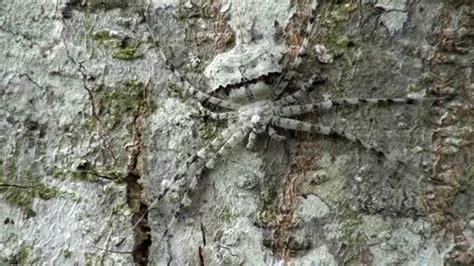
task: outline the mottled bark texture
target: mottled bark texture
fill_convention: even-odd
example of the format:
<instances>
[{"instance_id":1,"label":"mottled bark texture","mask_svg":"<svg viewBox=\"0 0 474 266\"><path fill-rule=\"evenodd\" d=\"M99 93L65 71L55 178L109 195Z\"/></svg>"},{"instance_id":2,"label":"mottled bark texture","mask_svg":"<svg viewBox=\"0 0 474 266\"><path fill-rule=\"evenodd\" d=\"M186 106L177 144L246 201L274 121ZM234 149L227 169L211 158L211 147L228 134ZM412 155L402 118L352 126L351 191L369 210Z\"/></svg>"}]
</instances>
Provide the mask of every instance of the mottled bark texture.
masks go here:
<instances>
[{"instance_id":1,"label":"mottled bark texture","mask_svg":"<svg viewBox=\"0 0 474 266\"><path fill-rule=\"evenodd\" d=\"M282 130L287 140L281 143L265 137L258 137L256 151L246 151L245 142L201 178L200 184L183 216L170 226L171 215L177 206L172 194L157 202L165 180L169 180L188 156L207 144L227 126L195 115L197 109L177 79L166 69L159 48L188 80L204 91L208 89L202 72L217 54L227 51L235 45L234 33L229 25L239 14L255 18L254 29L259 38L274 38L274 42L295 48L308 34L305 30L308 1L233 1L207 0L196 1L14 0L1 2L0 12L0 264L73 265L127 264L152 265L273 265L284 261L291 265L465 265L473 264L474 222L473 114L474 4L468 0L403 0L319 1L306 55L284 94L294 92L299 84L318 71L327 79L312 89L308 102L341 97L362 98L420 96L432 99L410 105L364 105L298 116L299 120L330 126L350 132L369 143L377 144L391 154L391 159L384 158L344 139ZM288 21L287 16L295 5L297 13Z\"/></svg>"}]
</instances>

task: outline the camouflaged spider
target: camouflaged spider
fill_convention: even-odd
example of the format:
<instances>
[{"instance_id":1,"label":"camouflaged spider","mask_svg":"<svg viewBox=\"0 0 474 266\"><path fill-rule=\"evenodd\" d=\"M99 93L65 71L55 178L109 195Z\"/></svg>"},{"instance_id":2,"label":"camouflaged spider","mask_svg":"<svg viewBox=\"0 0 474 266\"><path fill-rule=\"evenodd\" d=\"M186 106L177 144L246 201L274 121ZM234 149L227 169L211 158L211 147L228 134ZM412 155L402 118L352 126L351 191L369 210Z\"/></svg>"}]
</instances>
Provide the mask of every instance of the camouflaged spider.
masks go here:
<instances>
[{"instance_id":1,"label":"camouflaged spider","mask_svg":"<svg viewBox=\"0 0 474 266\"><path fill-rule=\"evenodd\" d=\"M389 103L412 103L418 100L414 98L372 98L366 99L350 98L327 100L319 103L299 104L313 85L322 81L319 75L313 75L310 80L292 94L282 97L281 96L294 76L296 67L301 63L304 52L307 47L313 27L316 4L312 4L310 16L306 31L308 37L304 38L295 58L291 61L285 48L276 44L271 40L263 39L257 40L253 38L252 22L241 19L235 24L236 46L230 51L217 55L207 67L204 73L208 79L211 88L209 92L205 93L197 89L180 74L164 54L162 50L159 51L167 69L174 73L188 93L202 104L217 106L226 111L220 112L213 112L200 105L200 110L206 115L214 119L230 121L228 127L224 130L204 148L188 159L169 184L165 185L164 192L156 199L159 200L170 191L180 191L178 196L182 199L179 210L174 213L173 219L178 217L180 210L190 204L190 195L198 185L198 180L205 169L213 168L219 157L225 156L235 147L247 138L246 148L254 149L258 135L267 134L274 140L281 141L286 138L277 133L277 128L311 132L327 135L336 135L357 143L382 155L387 155L376 145L370 144L347 132L330 127L300 121L289 117L318 110L327 110L336 106ZM184 194L177 187L184 187Z\"/></svg>"},{"instance_id":2,"label":"camouflaged spider","mask_svg":"<svg viewBox=\"0 0 474 266\"><path fill-rule=\"evenodd\" d=\"M313 75L310 80L294 93L284 97L280 97L294 75L294 69L301 63L301 56L309 43L306 37L299 49L297 58L283 68L280 62L284 52L271 41L267 40L253 41L251 29L252 23L247 21L240 21L236 28L237 45L230 51L216 56L204 73L208 79L211 86L210 93L203 93L188 82L175 68L161 51L162 56L167 68L175 74L189 94L202 103L215 105L227 110L223 112L213 112L200 106L200 110L206 115L214 119L229 121L229 126L206 147L197 152L198 157L206 160L205 166L212 169L217 158L225 155L248 136L247 149L254 149L257 135L267 134L274 140L280 141L286 138L277 133L276 128L313 132L325 135L337 135L358 143L368 149L384 154L376 145L372 145L361 140L352 134L326 126L308 123L289 118L300 114L320 110L327 110L335 106L369 104L394 103L413 103L418 99L412 98L372 98L366 99L350 98L327 100L322 102L309 104L294 104L299 102L306 96L309 89L313 84L322 81L319 75ZM223 99L210 94L218 89L231 91ZM269 76L279 77L276 86L266 83ZM311 33L313 24L309 23L306 32Z\"/></svg>"}]
</instances>

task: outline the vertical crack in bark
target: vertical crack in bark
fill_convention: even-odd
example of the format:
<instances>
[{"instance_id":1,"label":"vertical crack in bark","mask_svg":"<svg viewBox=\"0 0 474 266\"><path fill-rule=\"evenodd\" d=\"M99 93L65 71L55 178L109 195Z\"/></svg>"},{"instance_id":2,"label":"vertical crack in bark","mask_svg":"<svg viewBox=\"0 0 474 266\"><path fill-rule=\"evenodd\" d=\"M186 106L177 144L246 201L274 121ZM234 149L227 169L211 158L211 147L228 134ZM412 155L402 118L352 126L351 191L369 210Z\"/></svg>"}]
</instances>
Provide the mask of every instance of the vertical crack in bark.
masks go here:
<instances>
[{"instance_id":1,"label":"vertical crack in bark","mask_svg":"<svg viewBox=\"0 0 474 266\"><path fill-rule=\"evenodd\" d=\"M203 225L201 221L200 226L200 227L202 235L203 246L206 246L206 238L204 225Z\"/></svg>"},{"instance_id":2,"label":"vertical crack in bark","mask_svg":"<svg viewBox=\"0 0 474 266\"><path fill-rule=\"evenodd\" d=\"M202 248L200 245L198 249L199 261L199 266L205 266L203 253Z\"/></svg>"},{"instance_id":3,"label":"vertical crack in bark","mask_svg":"<svg viewBox=\"0 0 474 266\"><path fill-rule=\"evenodd\" d=\"M148 223L148 205L143 201L141 197L143 189L142 185L138 183L140 176L137 176L131 172L129 172L126 178L127 190L127 203L133 212L131 220L131 224L134 225L133 231L134 233L134 246L132 252L134 262L138 265L147 265L149 260L149 249L152 243L150 233L151 229Z\"/></svg>"},{"instance_id":4,"label":"vertical crack in bark","mask_svg":"<svg viewBox=\"0 0 474 266\"><path fill-rule=\"evenodd\" d=\"M292 254L296 251L292 246L294 241L291 232L294 225L293 217L295 208L297 206L298 198L297 188L299 180L306 170L308 162L304 156L299 156L296 163L296 168L290 171L285 177L283 185L283 192L282 201L280 205L280 215L279 222L276 226L273 236L273 253L276 258L283 261L288 262ZM311 34L311 32L306 32L306 24L311 23L308 19L314 19L313 15L305 10L305 6L297 4L298 8L289 19L289 24L280 29L285 38L289 46L288 56L291 65L296 58L299 50L303 44L303 40L310 36L303 37L302 34ZM301 155L303 147L299 144L295 155Z\"/></svg>"},{"instance_id":5,"label":"vertical crack in bark","mask_svg":"<svg viewBox=\"0 0 474 266\"><path fill-rule=\"evenodd\" d=\"M143 196L143 187L139 182L142 176L139 167L138 162L141 151L141 125L142 111L146 111L139 106L136 112L133 116L131 131L131 151L129 157L127 168L126 185L127 183L127 202L132 212L131 224L133 225L134 237L134 246L132 252L132 254L135 264L140 265L147 265L149 261L149 250L152 243L151 236L151 229L148 223L149 208ZM149 83L144 86L144 92L142 100L146 100L148 95L147 91Z\"/></svg>"},{"instance_id":6,"label":"vertical crack in bark","mask_svg":"<svg viewBox=\"0 0 474 266\"><path fill-rule=\"evenodd\" d=\"M205 229L203 224L201 221L200 226L200 228L202 236L202 246L199 246L198 251L199 261L199 265L201 266L205 266L203 253L202 248L206 246L206 240Z\"/></svg>"}]
</instances>

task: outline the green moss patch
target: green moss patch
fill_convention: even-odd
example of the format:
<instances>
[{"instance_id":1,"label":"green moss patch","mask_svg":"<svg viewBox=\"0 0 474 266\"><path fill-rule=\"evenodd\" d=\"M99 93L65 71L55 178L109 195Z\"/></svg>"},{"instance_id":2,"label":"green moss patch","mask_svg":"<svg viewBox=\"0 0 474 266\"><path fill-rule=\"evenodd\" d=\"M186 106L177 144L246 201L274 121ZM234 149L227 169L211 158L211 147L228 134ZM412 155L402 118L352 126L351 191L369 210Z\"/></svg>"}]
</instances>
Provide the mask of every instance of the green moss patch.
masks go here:
<instances>
[{"instance_id":1,"label":"green moss patch","mask_svg":"<svg viewBox=\"0 0 474 266\"><path fill-rule=\"evenodd\" d=\"M326 30L325 34L322 36L318 36L318 39L323 40L325 44L335 55L342 54L350 47L354 46L357 42L354 40L354 36L349 34L345 33L344 23L348 21L352 12L357 9L357 4L347 4L331 4L326 6L328 7L323 8L317 17L321 24Z\"/></svg>"},{"instance_id":2,"label":"green moss patch","mask_svg":"<svg viewBox=\"0 0 474 266\"><path fill-rule=\"evenodd\" d=\"M8 264L11 265L27 265L28 259L32 250L32 247L29 245L22 245L14 256L13 256L8 260Z\"/></svg>"},{"instance_id":3,"label":"green moss patch","mask_svg":"<svg viewBox=\"0 0 474 266\"><path fill-rule=\"evenodd\" d=\"M59 196L60 192L57 188L52 186L48 186L35 180L33 184L29 183L26 185L10 184L0 180L0 193L4 195L4 200L8 203L14 206L21 208L24 212L26 214L27 218L36 216L36 212L32 208L32 203L35 198L39 198L43 200L49 200L55 198Z\"/></svg>"},{"instance_id":4,"label":"green moss patch","mask_svg":"<svg viewBox=\"0 0 474 266\"><path fill-rule=\"evenodd\" d=\"M94 89L94 93L99 117L107 126L107 130L112 130L124 124L130 124L132 118L140 116L145 117L156 111L156 104L148 98L146 84L143 82L135 80L125 80L122 83L115 87L98 87ZM90 123L87 119L84 126L88 128Z\"/></svg>"},{"instance_id":5,"label":"green moss patch","mask_svg":"<svg viewBox=\"0 0 474 266\"><path fill-rule=\"evenodd\" d=\"M91 39L103 45L108 48L111 52L111 56L116 59L125 60L132 60L141 58L145 55L137 50L139 49L140 43L133 39L119 34L113 34L107 30L100 30L90 33L89 35Z\"/></svg>"},{"instance_id":6,"label":"green moss patch","mask_svg":"<svg viewBox=\"0 0 474 266\"><path fill-rule=\"evenodd\" d=\"M278 208L277 204L278 204L276 188L271 188L271 187L261 192L260 198L262 205L261 209L258 213L256 218L255 225L262 227L273 227L277 225L279 221L278 218Z\"/></svg>"},{"instance_id":7,"label":"green moss patch","mask_svg":"<svg viewBox=\"0 0 474 266\"><path fill-rule=\"evenodd\" d=\"M342 211L340 218L341 222L341 247L340 254L349 265L358 265L361 261L361 249L365 243L366 239L360 229L363 223L362 215L358 212L352 211L348 208Z\"/></svg>"},{"instance_id":8,"label":"green moss patch","mask_svg":"<svg viewBox=\"0 0 474 266\"><path fill-rule=\"evenodd\" d=\"M22 146L20 141L17 141L13 150L8 157L5 166L5 171L0 172L0 193L4 201L11 205L19 208L23 210L27 218L35 216L36 214L32 207L34 199L37 198L44 200L49 200L58 196L60 192L55 186L49 186L42 182L42 177L34 175L30 172L22 173L18 166L18 161L22 159Z\"/></svg>"}]
</instances>

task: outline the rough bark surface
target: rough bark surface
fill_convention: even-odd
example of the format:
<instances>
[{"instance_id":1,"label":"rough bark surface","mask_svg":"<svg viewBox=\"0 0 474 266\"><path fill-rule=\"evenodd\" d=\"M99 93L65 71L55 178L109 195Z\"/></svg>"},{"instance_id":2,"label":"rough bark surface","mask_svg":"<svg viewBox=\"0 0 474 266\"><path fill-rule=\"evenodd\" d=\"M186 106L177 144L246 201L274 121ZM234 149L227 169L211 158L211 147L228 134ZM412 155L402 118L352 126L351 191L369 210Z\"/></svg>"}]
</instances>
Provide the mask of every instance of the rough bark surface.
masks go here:
<instances>
[{"instance_id":1,"label":"rough bark surface","mask_svg":"<svg viewBox=\"0 0 474 266\"><path fill-rule=\"evenodd\" d=\"M259 137L256 151L248 151L241 145L203 176L184 215L170 225L177 204L169 196L157 201L166 180L170 179L188 156L210 142L227 124L196 116L198 108L183 90L177 78L165 68L160 49L188 80L203 91L207 90L203 71L216 55L232 48L236 37L229 26L239 14L255 18L254 31L262 38L274 38L285 46L299 45L305 35L306 11L310 1L198 1L156 0L152 1L96 0L12 0L0 4L0 264L110 265L115 264L166 265L328 265L472 265L474 234L473 102L474 98L474 4L470 1L396 0L318 1L314 30L310 35L307 53L297 71L297 76L284 93L293 93L299 82L307 80L314 72L322 72L327 81L314 87L308 101L347 97L369 98L420 95L431 99L418 104L385 106L360 106L298 116L299 120L327 125L350 132L369 143L377 144L405 165L393 162L344 139L282 130L288 140L276 142L263 136ZM329 57L320 58L314 47L328 48ZM292 7L301 12L288 21Z\"/></svg>"}]
</instances>

